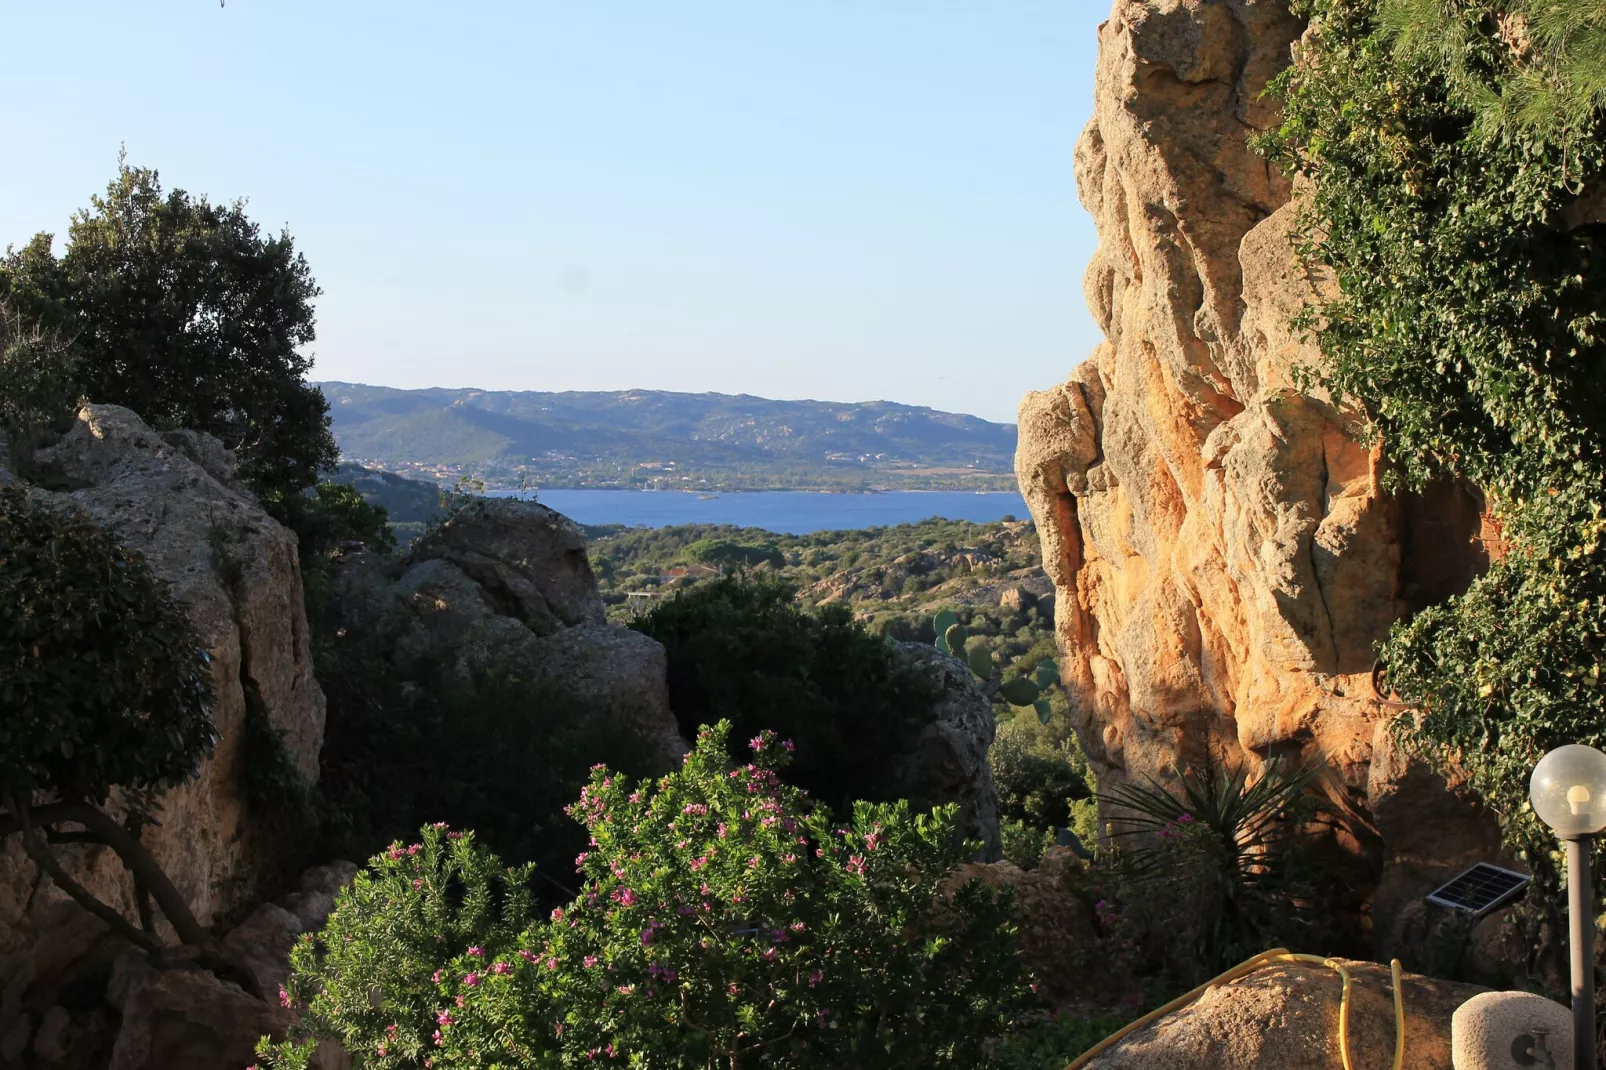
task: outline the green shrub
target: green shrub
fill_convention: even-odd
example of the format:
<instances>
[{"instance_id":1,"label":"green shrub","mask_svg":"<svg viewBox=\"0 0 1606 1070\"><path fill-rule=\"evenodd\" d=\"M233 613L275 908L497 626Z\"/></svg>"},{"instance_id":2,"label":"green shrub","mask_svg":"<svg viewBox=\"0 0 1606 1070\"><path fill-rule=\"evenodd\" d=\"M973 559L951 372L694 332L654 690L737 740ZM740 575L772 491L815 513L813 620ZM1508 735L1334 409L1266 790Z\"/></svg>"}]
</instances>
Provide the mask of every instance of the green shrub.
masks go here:
<instances>
[{"instance_id":1,"label":"green shrub","mask_svg":"<svg viewBox=\"0 0 1606 1070\"><path fill-rule=\"evenodd\" d=\"M1056 844L1055 831L1042 829L1013 818L1005 817L1000 820L1001 848L1003 859L1023 869L1033 869L1039 864L1045 852Z\"/></svg>"},{"instance_id":2,"label":"green shrub","mask_svg":"<svg viewBox=\"0 0 1606 1070\"><path fill-rule=\"evenodd\" d=\"M1040 832L1050 832L1073 825L1072 805L1075 801L1087 799L1091 795L1085 763L1076 763L1063 748L1051 748L1038 743L1027 727L1027 718L1018 718L999 726L988 759L998 796L1001 817L1021 823Z\"/></svg>"},{"instance_id":3,"label":"green shrub","mask_svg":"<svg viewBox=\"0 0 1606 1070\"><path fill-rule=\"evenodd\" d=\"M290 952L291 980L278 996L284 1005L299 1005L301 1034L336 1039L365 1067L418 1067L439 1054L434 1040L442 1004L437 973L447 963L484 958L489 963L515 955L521 935L532 922L531 868L507 867L493 854L476 843L472 832L452 831L444 822L425 826L417 843L397 841L374 859L337 898L337 905L321 934L305 934ZM306 1052L291 1044L274 1046L265 1041L261 1048L270 1065L305 1066Z\"/></svg>"},{"instance_id":4,"label":"green shrub","mask_svg":"<svg viewBox=\"0 0 1606 1070\"><path fill-rule=\"evenodd\" d=\"M859 799L886 801L895 787L888 776L888 760L906 751L933 716L936 683L909 666L888 643L869 634L843 607L829 606L812 613L797 605L794 588L778 578L733 576L707 582L677 594L631 625L664 645L668 654L670 701L684 735L691 736L699 725L728 719L742 739L768 728L793 738L799 750L788 778L839 810Z\"/></svg>"},{"instance_id":5,"label":"green shrub","mask_svg":"<svg viewBox=\"0 0 1606 1070\"><path fill-rule=\"evenodd\" d=\"M314 625L316 665L329 704L321 776L327 854L347 857L362 856L428 822L443 820L457 827L475 827L481 842L510 860L537 864L544 896L574 894L566 864L585 841L580 828L564 816L564 808L587 781L590 767L599 760L636 773L647 771L650 759L637 739L611 729L589 709L583 697L543 680L529 680L512 666L482 668L465 681L442 668L421 680L400 679L388 657L394 640L358 607L335 605Z\"/></svg>"},{"instance_id":6,"label":"green shrub","mask_svg":"<svg viewBox=\"0 0 1606 1070\"><path fill-rule=\"evenodd\" d=\"M683 553L688 560L710 566L728 568L743 568L766 563L778 568L785 566L785 558L773 542L746 544L724 539L704 538L685 546Z\"/></svg>"},{"instance_id":7,"label":"green shrub","mask_svg":"<svg viewBox=\"0 0 1606 1070\"><path fill-rule=\"evenodd\" d=\"M299 1067L317 1034L343 1037L370 1067L418 1066L423 1052L438 1066L581 1067L612 1064L663 1067L986 1067L1011 1021L1031 1002L1016 959L1007 900L973 882L944 897L942 887L965 853L954 841L953 806L917 816L904 804L860 804L844 825L778 778L789 748L769 732L751 740L752 762L731 768L724 725L704 731L681 769L655 782L632 782L599 768L573 809L594 841L576 862L586 881L578 898L510 941L504 912L481 909L479 926L445 930L452 911L438 907L442 841L427 834L417 849L396 847L373 863L375 876L340 898L327 935L297 953L288 1001L308 1003L298 1044L261 1047L270 1067ZM496 863L459 845L454 863L469 890L494 886Z\"/></svg>"}]
</instances>

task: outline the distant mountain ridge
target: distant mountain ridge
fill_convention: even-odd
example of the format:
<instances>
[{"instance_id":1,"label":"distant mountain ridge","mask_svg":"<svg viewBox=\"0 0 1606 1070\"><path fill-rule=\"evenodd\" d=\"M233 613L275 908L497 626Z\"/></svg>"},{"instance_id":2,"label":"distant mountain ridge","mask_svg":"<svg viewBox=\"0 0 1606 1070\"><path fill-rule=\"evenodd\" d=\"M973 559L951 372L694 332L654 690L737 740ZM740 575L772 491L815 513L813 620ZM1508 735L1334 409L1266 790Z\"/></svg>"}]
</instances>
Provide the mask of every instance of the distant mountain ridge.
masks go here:
<instances>
[{"instance_id":1,"label":"distant mountain ridge","mask_svg":"<svg viewBox=\"0 0 1606 1070\"><path fill-rule=\"evenodd\" d=\"M788 486L931 482L969 486L1010 477L1017 429L971 416L882 401L851 403L770 400L753 396L644 390L544 392L438 388L410 390L336 382L318 383L330 401L333 429L345 458L388 468L470 471L503 482L513 472L548 485L627 485L669 477L694 486Z\"/></svg>"}]
</instances>

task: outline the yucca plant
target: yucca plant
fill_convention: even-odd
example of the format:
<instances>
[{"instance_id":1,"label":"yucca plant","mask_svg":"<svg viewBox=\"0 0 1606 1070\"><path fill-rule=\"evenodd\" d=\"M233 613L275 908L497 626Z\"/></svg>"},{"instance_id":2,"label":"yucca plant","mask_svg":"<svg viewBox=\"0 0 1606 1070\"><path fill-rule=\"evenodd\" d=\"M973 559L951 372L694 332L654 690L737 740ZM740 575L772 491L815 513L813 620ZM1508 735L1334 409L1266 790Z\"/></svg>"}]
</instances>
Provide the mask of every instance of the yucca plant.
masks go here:
<instances>
[{"instance_id":1,"label":"yucca plant","mask_svg":"<svg viewBox=\"0 0 1606 1070\"><path fill-rule=\"evenodd\" d=\"M1307 943L1332 919L1324 908L1342 887L1324 879L1317 845L1339 816L1312 790L1324 771L1320 764L1292 764L1275 757L1254 777L1246 764L1228 766L1213 759L1200 768L1175 767L1175 789L1169 789L1156 779L1116 785L1096 796L1112 818L1106 854L1128 907L1170 949L1191 938L1197 966L1213 972L1275 943Z\"/></svg>"}]
</instances>

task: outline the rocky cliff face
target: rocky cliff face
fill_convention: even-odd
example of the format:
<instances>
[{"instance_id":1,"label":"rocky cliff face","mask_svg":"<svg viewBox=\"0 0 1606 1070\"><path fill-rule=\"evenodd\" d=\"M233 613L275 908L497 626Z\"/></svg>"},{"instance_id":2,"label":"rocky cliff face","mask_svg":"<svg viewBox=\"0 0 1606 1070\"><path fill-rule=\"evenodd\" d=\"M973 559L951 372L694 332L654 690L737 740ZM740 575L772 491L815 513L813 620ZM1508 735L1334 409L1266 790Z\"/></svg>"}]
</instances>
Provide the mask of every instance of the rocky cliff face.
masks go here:
<instances>
[{"instance_id":1,"label":"rocky cliff face","mask_svg":"<svg viewBox=\"0 0 1606 1070\"><path fill-rule=\"evenodd\" d=\"M1465 584L1484 562L1477 500L1452 488L1404 501L1382 492L1380 451L1359 443L1353 416L1295 388L1291 370L1318 354L1289 327L1291 314L1324 284L1301 269L1290 247L1291 189L1246 143L1278 119L1264 87L1287 63L1303 27L1280 0L1118 0L1100 33L1095 116L1077 146L1077 180L1083 202L1097 222L1102 242L1085 275L1086 298L1107 339L1063 384L1022 401L1017 474L1042 536L1045 568L1055 585L1062 667L1086 748L1101 778L1167 774L1173 762L1215 757L1256 762L1281 753L1320 756L1332 767L1334 795L1353 815L1364 876L1386 875L1375 905L1386 930L1431 879L1465 859L1493 853L1492 825L1438 776L1411 766L1390 747L1385 724L1396 712L1373 687L1374 647L1394 619ZM1426 800L1449 822L1427 843L1412 815Z\"/></svg>"},{"instance_id":2,"label":"rocky cliff face","mask_svg":"<svg viewBox=\"0 0 1606 1070\"><path fill-rule=\"evenodd\" d=\"M271 519L234 477L233 459L215 439L189 431L158 435L126 408L92 405L83 409L70 433L37 459L36 467L54 472L53 484L76 487L70 491L38 491L41 497L81 509L143 554L189 612L211 656L219 746L194 781L163 796L159 827L146 829L144 840L205 925L252 900L278 859L256 832L264 814L253 814L242 795L248 697L279 731L300 773L315 781L324 724L324 697L312 674L295 536ZM31 942L41 919L63 896L26 858L14 836L0 844L0 958ZM100 897L134 915L131 884L114 855L104 848L61 848L70 872Z\"/></svg>"}]
</instances>

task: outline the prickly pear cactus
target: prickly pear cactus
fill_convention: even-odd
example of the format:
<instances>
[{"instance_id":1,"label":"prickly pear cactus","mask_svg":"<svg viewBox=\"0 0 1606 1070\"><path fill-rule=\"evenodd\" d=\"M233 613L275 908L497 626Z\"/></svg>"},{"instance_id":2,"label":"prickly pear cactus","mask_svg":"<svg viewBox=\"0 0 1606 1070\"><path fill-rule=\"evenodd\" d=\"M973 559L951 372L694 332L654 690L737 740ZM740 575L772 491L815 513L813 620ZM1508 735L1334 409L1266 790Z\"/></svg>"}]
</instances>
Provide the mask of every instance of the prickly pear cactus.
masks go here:
<instances>
[{"instance_id":1,"label":"prickly pear cactus","mask_svg":"<svg viewBox=\"0 0 1606 1070\"><path fill-rule=\"evenodd\" d=\"M1020 708L1033 707L1042 723L1047 724L1052 713L1046 691L1059 682L1057 665L1051 658L1039 662L1032 674L1016 676L1008 680L1001 680L1002 672L991 653L983 649L965 651L968 633L953 611L944 608L934 619L936 637L935 646L940 652L963 661L974 675L1002 696L1013 706Z\"/></svg>"}]
</instances>

